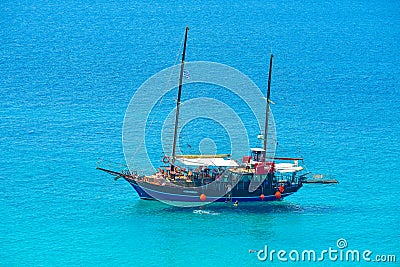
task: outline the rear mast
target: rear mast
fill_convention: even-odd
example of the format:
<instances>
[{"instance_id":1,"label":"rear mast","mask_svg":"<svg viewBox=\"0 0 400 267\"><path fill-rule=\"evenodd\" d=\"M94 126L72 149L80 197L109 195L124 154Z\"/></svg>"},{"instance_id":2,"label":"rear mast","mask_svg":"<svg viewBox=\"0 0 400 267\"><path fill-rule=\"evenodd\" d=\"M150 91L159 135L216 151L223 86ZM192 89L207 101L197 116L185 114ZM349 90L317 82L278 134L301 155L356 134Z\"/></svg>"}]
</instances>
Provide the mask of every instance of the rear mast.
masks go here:
<instances>
[{"instance_id":1,"label":"rear mast","mask_svg":"<svg viewBox=\"0 0 400 267\"><path fill-rule=\"evenodd\" d=\"M270 59L269 73L268 80L268 86L266 104L266 115L265 122L264 137L263 150L264 148L263 161L265 164L266 160L267 149L268 131L269 113L270 94L271 88L271 82L272 68L273 54L271 54Z\"/></svg>"}]
</instances>

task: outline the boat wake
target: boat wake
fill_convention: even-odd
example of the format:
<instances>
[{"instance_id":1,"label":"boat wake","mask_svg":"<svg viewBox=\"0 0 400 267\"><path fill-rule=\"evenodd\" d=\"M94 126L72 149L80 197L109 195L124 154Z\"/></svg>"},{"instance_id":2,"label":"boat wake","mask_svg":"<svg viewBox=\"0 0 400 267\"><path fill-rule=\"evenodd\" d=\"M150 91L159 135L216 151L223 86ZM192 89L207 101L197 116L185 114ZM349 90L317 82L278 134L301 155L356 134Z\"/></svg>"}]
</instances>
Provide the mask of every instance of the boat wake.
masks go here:
<instances>
[{"instance_id":1,"label":"boat wake","mask_svg":"<svg viewBox=\"0 0 400 267\"><path fill-rule=\"evenodd\" d=\"M212 211L204 210L193 210L193 213L196 214L200 214L215 215L220 215L220 213Z\"/></svg>"}]
</instances>

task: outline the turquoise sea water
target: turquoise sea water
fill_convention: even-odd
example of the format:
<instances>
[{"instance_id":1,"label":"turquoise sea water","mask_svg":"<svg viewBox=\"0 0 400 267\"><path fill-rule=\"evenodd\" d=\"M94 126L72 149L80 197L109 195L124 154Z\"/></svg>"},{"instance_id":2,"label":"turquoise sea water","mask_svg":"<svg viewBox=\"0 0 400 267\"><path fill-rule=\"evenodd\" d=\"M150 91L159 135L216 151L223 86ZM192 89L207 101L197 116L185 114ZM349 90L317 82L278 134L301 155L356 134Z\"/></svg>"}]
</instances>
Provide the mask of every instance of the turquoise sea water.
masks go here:
<instances>
[{"instance_id":1,"label":"turquoise sea water","mask_svg":"<svg viewBox=\"0 0 400 267\"><path fill-rule=\"evenodd\" d=\"M151 266L271 266L283 264L277 260L262 262L248 249L261 250L266 244L270 249L299 250L336 248L338 238L346 238L349 249L370 250L376 255L397 255L397 263L386 263L381 265L398 266L400 259L400 211L398 200L400 185L400 113L400 3L396 1L251 1L232 3L228 1L73 1L27 1L1 1L0 9L0 266L35 266L108 265ZM261 88L266 89L268 61L271 49L275 56L273 78L273 108L281 152L299 147L309 170L334 175L341 183L334 186L305 186L297 193L281 202L263 205L241 205L237 208L227 205L206 206L207 213L167 206L156 202L141 201L127 182L117 181L95 169L98 157L117 162L124 162L121 140L124 113L136 89L150 76L174 63L186 24L190 27L187 61L208 60L229 65L245 73ZM346 262L326 260L315 265L342 266ZM346 264L360 266L375 264L362 262ZM299 266L316 264L302 261Z\"/></svg>"}]
</instances>

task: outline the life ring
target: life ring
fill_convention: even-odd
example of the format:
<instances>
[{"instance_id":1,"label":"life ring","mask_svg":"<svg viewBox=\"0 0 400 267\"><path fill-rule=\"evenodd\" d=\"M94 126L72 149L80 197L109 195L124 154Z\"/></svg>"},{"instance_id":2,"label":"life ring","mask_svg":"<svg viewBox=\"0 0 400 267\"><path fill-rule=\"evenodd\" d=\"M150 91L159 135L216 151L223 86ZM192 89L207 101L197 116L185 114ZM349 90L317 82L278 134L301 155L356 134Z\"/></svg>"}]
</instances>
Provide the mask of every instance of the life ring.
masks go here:
<instances>
[{"instance_id":1,"label":"life ring","mask_svg":"<svg viewBox=\"0 0 400 267\"><path fill-rule=\"evenodd\" d=\"M284 191L284 185L280 185L279 188L278 188L280 193L283 193Z\"/></svg>"},{"instance_id":2,"label":"life ring","mask_svg":"<svg viewBox=\"0 0 400 267\"><path fill-rule=\"evenodd\" d=\"M170 162L170 158L168 156L164 156L162 160L162 162L166 164Z\"/></svg>"}]
</instances>

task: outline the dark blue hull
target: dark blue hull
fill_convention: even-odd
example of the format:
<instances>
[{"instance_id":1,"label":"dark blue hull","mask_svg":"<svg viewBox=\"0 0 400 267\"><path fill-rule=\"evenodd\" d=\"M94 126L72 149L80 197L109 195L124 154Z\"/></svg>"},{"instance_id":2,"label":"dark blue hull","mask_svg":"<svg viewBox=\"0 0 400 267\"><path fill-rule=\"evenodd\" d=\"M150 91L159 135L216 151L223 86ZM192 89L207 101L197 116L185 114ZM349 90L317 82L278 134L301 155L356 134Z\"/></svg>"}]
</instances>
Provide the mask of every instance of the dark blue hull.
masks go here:
<instances>
[{"instance_id":1,"label":"dark blue hull","mask_svg":"<svg viewBox=\"0 0 400 267\"><path fill-rule=\"evenodd\" d=\"M199 205L204 204L211 202L225 202L229 201L236 202L261 202L276 201L280 199L275 196L276 189L269 192L266 189L262 195L258 192L244 192L244 190L236 192L234 187L230 194L219 196L207 196L205 203L203 203L199 197L202 193L198 188L184 188L180 187L168 190L164 187L147 184L139 184L134 180L130 179L126 179L132 186L138 194L141 199L152 200L157 200L165 202L189 203L194 204L198 203ZM291 188L287 188L286 192L281 192L281 197L285 197L290 195L297 191L301 186L294 186Z\"/></svg>"}]
</instances>

